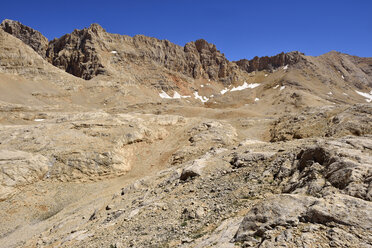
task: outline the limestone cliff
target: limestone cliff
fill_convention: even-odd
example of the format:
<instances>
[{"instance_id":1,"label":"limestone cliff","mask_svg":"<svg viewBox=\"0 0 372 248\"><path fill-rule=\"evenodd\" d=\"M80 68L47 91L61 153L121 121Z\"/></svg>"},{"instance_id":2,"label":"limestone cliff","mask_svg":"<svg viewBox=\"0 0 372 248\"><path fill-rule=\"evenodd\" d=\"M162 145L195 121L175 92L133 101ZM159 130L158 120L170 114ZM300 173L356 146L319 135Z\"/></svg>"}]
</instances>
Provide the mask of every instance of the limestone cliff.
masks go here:
<instances>
[{"instance_id":1,"label":"limestone cliff","mask_svg":"<svg viewBox=\"0 0 372 248\"><path fill-rule=\"evenodd\" d=\"M46 51L48 47L48 39L45 37L39 32L31 28L20 23L20 22L7 19L6 19L0 24L0 28L1 28L8 33L11 34L21 40L32 48L40 55L45 58Z\"/></svg>"}]
</instances>

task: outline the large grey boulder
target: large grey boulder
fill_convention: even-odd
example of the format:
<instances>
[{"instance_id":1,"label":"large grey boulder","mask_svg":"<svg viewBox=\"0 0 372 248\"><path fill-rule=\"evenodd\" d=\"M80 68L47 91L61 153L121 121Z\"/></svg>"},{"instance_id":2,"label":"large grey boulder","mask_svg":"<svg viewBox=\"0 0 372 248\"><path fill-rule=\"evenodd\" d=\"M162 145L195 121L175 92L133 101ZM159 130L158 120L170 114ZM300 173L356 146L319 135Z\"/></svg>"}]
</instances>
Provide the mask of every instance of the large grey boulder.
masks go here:
<instances>
[{"instance_id":1,"label":"large grey boulder","mask_svg":"<svg viewBox=\"0 0 372 248\"><path fill-rule=\"evenodd\" d=\"M370 231L372 227L372 203L353 197L339 194L331 195L325 198L321 199L310 196L283 194L270 197L264 200L253 207L244 218L235 236L235 241L246 241L256 237L265 237L266 232L280 226L287 228L295 227L301 223L310 223L326 225L332 223L341 225L358 227Z\"/></svg>"}]
</instances>

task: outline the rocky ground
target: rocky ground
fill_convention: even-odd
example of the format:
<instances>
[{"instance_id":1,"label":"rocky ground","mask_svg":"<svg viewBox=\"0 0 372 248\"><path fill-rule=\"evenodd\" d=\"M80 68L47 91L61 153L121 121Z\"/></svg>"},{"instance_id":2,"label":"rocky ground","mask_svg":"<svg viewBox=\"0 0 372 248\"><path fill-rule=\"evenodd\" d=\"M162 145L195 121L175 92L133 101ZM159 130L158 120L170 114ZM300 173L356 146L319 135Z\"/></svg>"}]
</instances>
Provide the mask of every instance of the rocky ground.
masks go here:
<instances>
[{"instance_id":1,"label":"rocky ground","mask_svg":"<svg viewBox=\"0 0 372 248\"><path fill-rule=\"evenodd\" d=\"M17 22L6 20L1 24L0 36L0 247L268 247L372 247L372 149L371 60L333 52L317 57L306 56L298 52L231 62L211 44L201 39L181 47L169 42L142 36L130 37L107 33L97 23L50 42L38 32Z\"/></svg>"}]
</instances>

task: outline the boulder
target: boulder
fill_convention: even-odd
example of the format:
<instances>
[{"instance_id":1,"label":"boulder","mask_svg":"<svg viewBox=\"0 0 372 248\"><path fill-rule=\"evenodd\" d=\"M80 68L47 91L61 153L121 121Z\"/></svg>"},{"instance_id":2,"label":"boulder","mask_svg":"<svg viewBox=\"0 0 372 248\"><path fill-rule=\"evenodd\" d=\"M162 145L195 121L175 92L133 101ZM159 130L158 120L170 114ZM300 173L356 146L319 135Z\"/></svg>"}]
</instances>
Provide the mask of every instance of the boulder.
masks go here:
<instances>
[{"instance_id":1,"label":"boulder","mask_svg":"<svg viewBox=\"0 0 372 248\"><path fill-rule=\"evenodd\" d=\"M372 203L353 197L340 194L331 195L324 198L317 198L303 195L285 194L280 195L275 195L268 198L252 207L252 208L244 218L235 236L235 241L244 241L249 240L255 236L264 237L266 232L280 226L284 227L288 229L297 226L300 222L305 223L313 223L326 225L330 223L336 223L341 225L358 227L363 229L370 230L372 226Z\"/></svg>"}]
</instances>

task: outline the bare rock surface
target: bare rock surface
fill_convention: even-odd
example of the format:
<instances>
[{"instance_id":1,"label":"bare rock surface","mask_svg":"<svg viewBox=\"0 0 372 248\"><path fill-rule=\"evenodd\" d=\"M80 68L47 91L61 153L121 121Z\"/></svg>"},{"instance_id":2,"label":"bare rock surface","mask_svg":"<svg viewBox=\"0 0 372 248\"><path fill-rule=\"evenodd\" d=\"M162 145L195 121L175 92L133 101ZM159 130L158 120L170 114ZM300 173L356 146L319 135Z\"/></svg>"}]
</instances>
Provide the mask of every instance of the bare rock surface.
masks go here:
<instances>
[{"instance_id":1,"label":"bare rock surface","mask_svg":"<svg viewBox=\"0 0 372 248\"><path fill-rule=\"evenodd\" d=\"M48 39L41 34L40 32L22 24L20 22L11 20L5 19L0 25L1 28L6 32L16 37L21 40L26 44L28 45L34 50L41 56L45 58L46 54L46 51L48 47Z\"/></svg>"},{"instance_id":2,"label":"bare rock surface","mask_svg":"<svg viewBox=\"0 0 372 248\"><path fill-rule=\"evenodd\" d=\"M47 167L48 177L55 177L67 180L87 176L101 176L112 173L121 174L130 170L132 166L133 154L136 146L149 143L163 139L167 136L168 132L165 127L167 126L166 117L160 118L151 118L151 116L143 116L144 120L140 116L126 115L124 114L113 116L103 113L88 113L78 114L73 113L55 116L51 115L45 115L43 119L36 119L36 121L40 120L40 124L27 127L20 126L12 127L3 127L0 131L0 135L3 142L0 146L38 154L43 154L47 159L49 166ZM173 116L168 116L167 119L173 126L182 125L183 121L179 117ZM158 125L156 129L152 129L154 125ZM151 129L146 125L152 125Z\"/></svg>"},{"instance_id":3,"label":"bare rock surface","mask_svg":"<svg viewBox=\"0 0 372 248\"><path fill-rule=\"evenodd\" d=\"M41 57L30 47L20 40L9 34L2 29L0 29L0 48L2 52L0 54L0 73L4 73L14 75L18 75L31 80L36 81L53 80L54 84L61 85L65 85L71 89L79 86L82 82L77 78L63 71L58 69L46 61Z\"/></svg>"},{"instance_id":4,"label":"bare rock surface","mask_svg":"<svg viewBox=\"0 0 372 248\"><path fill-rule=\"evenodd\" d=\"M322 199L307 196L297 195L276 195L254 206L244 218L235 236L235 241L250 241L260 239L265 243L265 246L275 246L278 244L275 232L278 227L284 227L287 233L290 232L294 233L294 229L300 228L300 222L315 224L321 224L327 226L340 225L347 226L353 226L357 229L364 230L370 234L372 220L370 219L372 207L370 202L342 195L334 195ZM360 238L357 243L362 246L368 245ZM319 235L315 232L310 233L314 238ZM289 245L296 245L294 241L286 243ZM318 241L314 239L311 243L315 245Z\"/></svg>"},{"instance_id":5,"label":"bare rock surface","mask_svg":"<svg viewBox=\"0 0 372 248\"><path fill-rule=\"evenodd\" d=\"M344 108L328 107L324 107L309 109L300 114L291 114L280 117L274 124L271 130L271 141L283 141L317 136L318 137L341 137L347 135L366 135L372 133L372 127L370 124L372 121L372 111L371 104L361 104L359 105L349 106Z\"/></svg>"},{"instance_id":6,"label":"bare rock surface","mask_svg":"<svg viewBox=\"0 0 372 248\"><path fill-rule=\"evenodd\" d=\"M51 162L45 157L39 154L35 154L19 151L0 150L0 169L1 167L0 180L1 183L0 188L0 201L4 200L8 198L13 194L14 194L18 187L33 183L38 180L42 179L46 176Z\"/></svg>"},{"instance_id":7,"label":"bare rock surface","mask_svg":"<svg viewBox=\"0 0 372 248\"><path fill-rule=\"evenodd\" d=\"M209 152L192 161L165 169L134 182L117 192L97 210L85 214L85 221L80 221L79 213L73 214L69 220L60 219L57 223L74 226L79 235L89 231L89 235L74 237L64 227L52 228L30 243L43 241L45 245L68 247L72 245L82 247L87 243L107 246L114 244L125 246L148 246L155 243L163 246L198 247L209 246L213 247L254 246L274 247L280 245L297 246L301 244L313 245L333 243L337 246L353 246L368 247L371 243L371 203L365 196L352 193L347 189L352 183L354 189L359 188L365 194L371 174L369 162L371 158L369 147L370 139L350 136L330 140L308 139L285 143L247 142L234 150L224 149L216 153ZM323 166L323 171L334 168L334 157L341 157L344 161L356 159L356 153L360 158L359 166L347 167L349 178L348 184L338 172L329 173L337 175L338 183L333 183L334 179L324 176L322 187L319 191L287 191L287 185L294 185L297 190L306 187L323 178L319 171L301 175L311 167ZM238 159L243 162L248 154L254 154L259 151L272 154L256 160L249 160L249 166L234 166ZM187 167L203 163L197 176L185 179L180 177ZM344 151L342 156L336 152ZM293 178L296 173L301 177Z\"/></svg>"},{"instance_id":8,"label":"bare rock surface","mask_svg":"<svg viewBox=\"0 0 372 248\"><path fill-rule=\"evenodd\" d=\"M50 42L46 55L52 64L76 76L86 79L90 79L98 75L102 74L120 77L125 74L127 69L134 70L139 66L150 68L163 67L169 70L194 79L205 78L212 80L221 80L227 84L237 81L239 72L238 68L235 64L231 63L217 50L215 45L209 43L204 40L199 40L188 43L183 47L174 44L166 40L160 40L140 35L132 37L107 33L99 24L93 24L88 28L78 30ZM157 73L162 72L167 73L164 69L158 69ZM124 66L124 72L119 71L120 66Z\"/></svg>"},{"instance_id":9,"label":"bare rock surface","mask_svg":"<svg viewBox=\"0 0 372 248\"><path fill-rule=\"evenodd\" d=\"M251 60L243 59L235 62L240 68L248 72L267 70L272 70L288 65L293 65L299 62L299 61L304 58L301 56L305 54L303 54L297 51L293 52L287 53L281 53L277 55L270 57L267 56L263 57L255 57Z\"/></svg>"}]
</instances>

